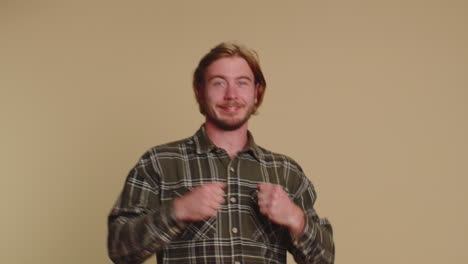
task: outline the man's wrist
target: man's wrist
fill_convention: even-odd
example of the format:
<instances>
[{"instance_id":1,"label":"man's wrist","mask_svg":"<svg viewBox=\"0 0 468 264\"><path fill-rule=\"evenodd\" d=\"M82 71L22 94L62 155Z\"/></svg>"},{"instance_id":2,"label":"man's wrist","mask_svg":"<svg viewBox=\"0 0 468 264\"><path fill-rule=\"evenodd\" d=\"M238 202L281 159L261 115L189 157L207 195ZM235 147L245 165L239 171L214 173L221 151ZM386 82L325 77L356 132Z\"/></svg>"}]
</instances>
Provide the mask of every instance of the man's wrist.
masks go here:
<instances>
[{"instance_id":1,"label":"man's wrist","mask_svg":"<svg viewBox=\"0 0 468 264\"><path fill-rule=\"evenodd\" d=\"M291 222L288 228L289 232L295 237L296 237L302 233L304 229L305 225L305 215L303 211L296 205L296 212L292 218Z\"/></svg>"},{"instance_id":2,"label":"man's wrist","mask_svg":"<svg viewBox=\"0 0 468 264\"><path fill-rule=\"evenodd\" d=\"M174 214L177 220L181 221L185 221L185 217L183 205L182 206L180 198L176 199L175 199L173 203L174 210Z\"/></svg>"}]
</instances>

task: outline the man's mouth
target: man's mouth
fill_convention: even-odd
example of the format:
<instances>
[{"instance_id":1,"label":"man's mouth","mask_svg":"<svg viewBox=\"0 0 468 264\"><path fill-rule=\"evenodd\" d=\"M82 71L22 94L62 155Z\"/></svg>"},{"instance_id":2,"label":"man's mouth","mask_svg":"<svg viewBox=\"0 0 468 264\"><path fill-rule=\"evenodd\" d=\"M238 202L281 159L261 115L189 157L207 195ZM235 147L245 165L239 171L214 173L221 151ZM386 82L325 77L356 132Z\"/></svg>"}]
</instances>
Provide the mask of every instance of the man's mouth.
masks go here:
<instances>
[{"instance_id":1,"label":"man's mouth","mask_svg":"<svg viewBox=\"0 0 468 264\"><path fill-rule=\"evenodd\" d=\"M223 111L228 112L237 112L241 107L241 105L221 105L219 106Z\"/></svg>"}]
</instances>

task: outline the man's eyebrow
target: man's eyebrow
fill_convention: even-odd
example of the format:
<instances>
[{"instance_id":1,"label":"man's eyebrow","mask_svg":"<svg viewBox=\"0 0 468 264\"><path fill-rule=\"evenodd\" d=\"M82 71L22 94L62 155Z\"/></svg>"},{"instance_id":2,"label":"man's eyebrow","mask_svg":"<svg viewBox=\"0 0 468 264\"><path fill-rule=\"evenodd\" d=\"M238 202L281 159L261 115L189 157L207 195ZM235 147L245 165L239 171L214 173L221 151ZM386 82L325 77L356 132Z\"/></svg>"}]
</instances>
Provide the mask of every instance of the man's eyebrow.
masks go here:
<instances>
[{"instance_id":1,"label":"man's eyebrow","mask_svg":"<svg viewBox=\"0 0 468 264\"><path fill-rule=\"evenodd\" d=\"M214 76L209 76L208 81L209 81L216 78L226 79L226 77L222 75L212 75Z\"/></svg>"},{"instance_id":2,"label":"man's eyebrow","mask_svg":"<svg viewBox=\"0 0 468 264\"><path fill-rule=\"evenodd\" d=\"M246 79L250 81L252 81L252 79L248 76L240 76L235 79L237 80L242 79Z\"/></svg>"},{"instance_id":3,"label":"man's eyebrow","mask_svg":"<svg viewBox=\"0 0 468 264\"><path fill-rule=\"evenodd\" d=\"M227 79L227 77L223 75L212 75L214 76L209 76L207 80L209 81L216 78ZM242 79L246 79L250 81L252 81L252 78L251 77L242 75L243 76L239 76L235 78L237 80Z\"/></svg>"}]
</instances>

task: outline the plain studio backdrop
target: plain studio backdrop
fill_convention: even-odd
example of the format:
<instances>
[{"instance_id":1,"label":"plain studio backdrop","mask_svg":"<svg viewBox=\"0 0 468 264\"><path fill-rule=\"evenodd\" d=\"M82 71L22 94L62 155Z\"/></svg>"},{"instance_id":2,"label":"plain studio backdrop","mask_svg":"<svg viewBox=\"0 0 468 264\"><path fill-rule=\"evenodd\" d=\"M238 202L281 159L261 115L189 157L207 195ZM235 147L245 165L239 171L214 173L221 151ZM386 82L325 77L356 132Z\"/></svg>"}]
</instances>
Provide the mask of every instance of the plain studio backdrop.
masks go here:
<instances>
[{"instance_id":1,"label":"plain studio backdrop","mask_svg":"<svg viewBox=\"0 0 468 264\"><path fill-rule=\"evenodd\" d=\"M110 263L106 252L107 215L122 188L127 173L143 153L152 146L191 136L203 124L191 88L192 74L200 58L219 42L234 40L258 50L268 84L264 104L250 122L250 128L260 146L291 156L299 162L319 192L316 208L320 216L328 217L334 228L338 264L468 263L467 193L468 175L468 3L464 1L120 1L113 0L73 1L2 1L0 5L0 167L1 183L0 262L14 264L41 263ZM156 263L154 257L145 263Z\"/></svg>"}]
</instances>

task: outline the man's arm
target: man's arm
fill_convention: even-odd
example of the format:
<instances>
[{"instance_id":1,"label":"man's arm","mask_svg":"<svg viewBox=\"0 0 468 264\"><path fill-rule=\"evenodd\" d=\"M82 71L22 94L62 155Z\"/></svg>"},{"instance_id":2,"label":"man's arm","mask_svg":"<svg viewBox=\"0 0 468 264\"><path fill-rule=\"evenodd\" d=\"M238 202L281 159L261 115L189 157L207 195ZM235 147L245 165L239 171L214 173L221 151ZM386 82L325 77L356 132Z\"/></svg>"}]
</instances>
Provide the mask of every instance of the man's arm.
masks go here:
<instances>
[{"instance_id":1,"label":"man's arm","mask_svg":"<svg viewBox=\"0 0 468 264\"><path fill-rule=\"evenodd\" d=\"M127 177L124 188L119 198L110 213L108 220L108 250L109 256L114 263L141 263L155 253L164 245L176 237L184 226L183 222L176 218L172 202L165 203L161 203L159 195L159 177L156 165L149 160L143 157Z\"/></svg>"},{"instance_id":2,"label":"man's arm","mask_svg":"<svg viewBox=\"0 0 468 264\"><path fill-rule=\"evenodd\" d=\"M319 218L313 207L316 198L316 194L313 185L304 175L303 178L303 182L300 188L299 194L294 201L303 211L305 215L305 224L303 232L297 236L293 236L290 251L294 257L297 263L330 264L334 263L335 249L333 239L333 233L331 224L325 219Z\"/></svg>"},{"instance_id":3,"label":"man's arm","mask_svg":"<svg viewBox=\"0 0 468 264\"><path fill-rule=\"evenodd\" d=\"M192 191L173 201L162 203L159 195L161 177L157 162L144 156L127 177L124 189L109 216L108 223L109 232L108 237L108 248L110 258L116 263L141 263L159 250L165 245L177 237L184 227L186 222L195 222L214 217L224 201L224 192L225 184L218 182L207 183L197 187Z\"/></svg>"},{"instance_id":4,"label":"man's arm","mask_svg":"<svg viewBox=\"0 0 468 264\"><path fill-rule=\"evenodd\" d=\"M259 185L259 204L260 212L268 217L274 223L287 227L292 237L292 242L289 248L297 263L330 264L334 262L334 247L331 224L325 219L320 219L313 208L316 195L312 185L304 175L303 182L300 186L299 194L293 202L281 186L272 184L263 183Z\"/></svg>"}]
</instances>

